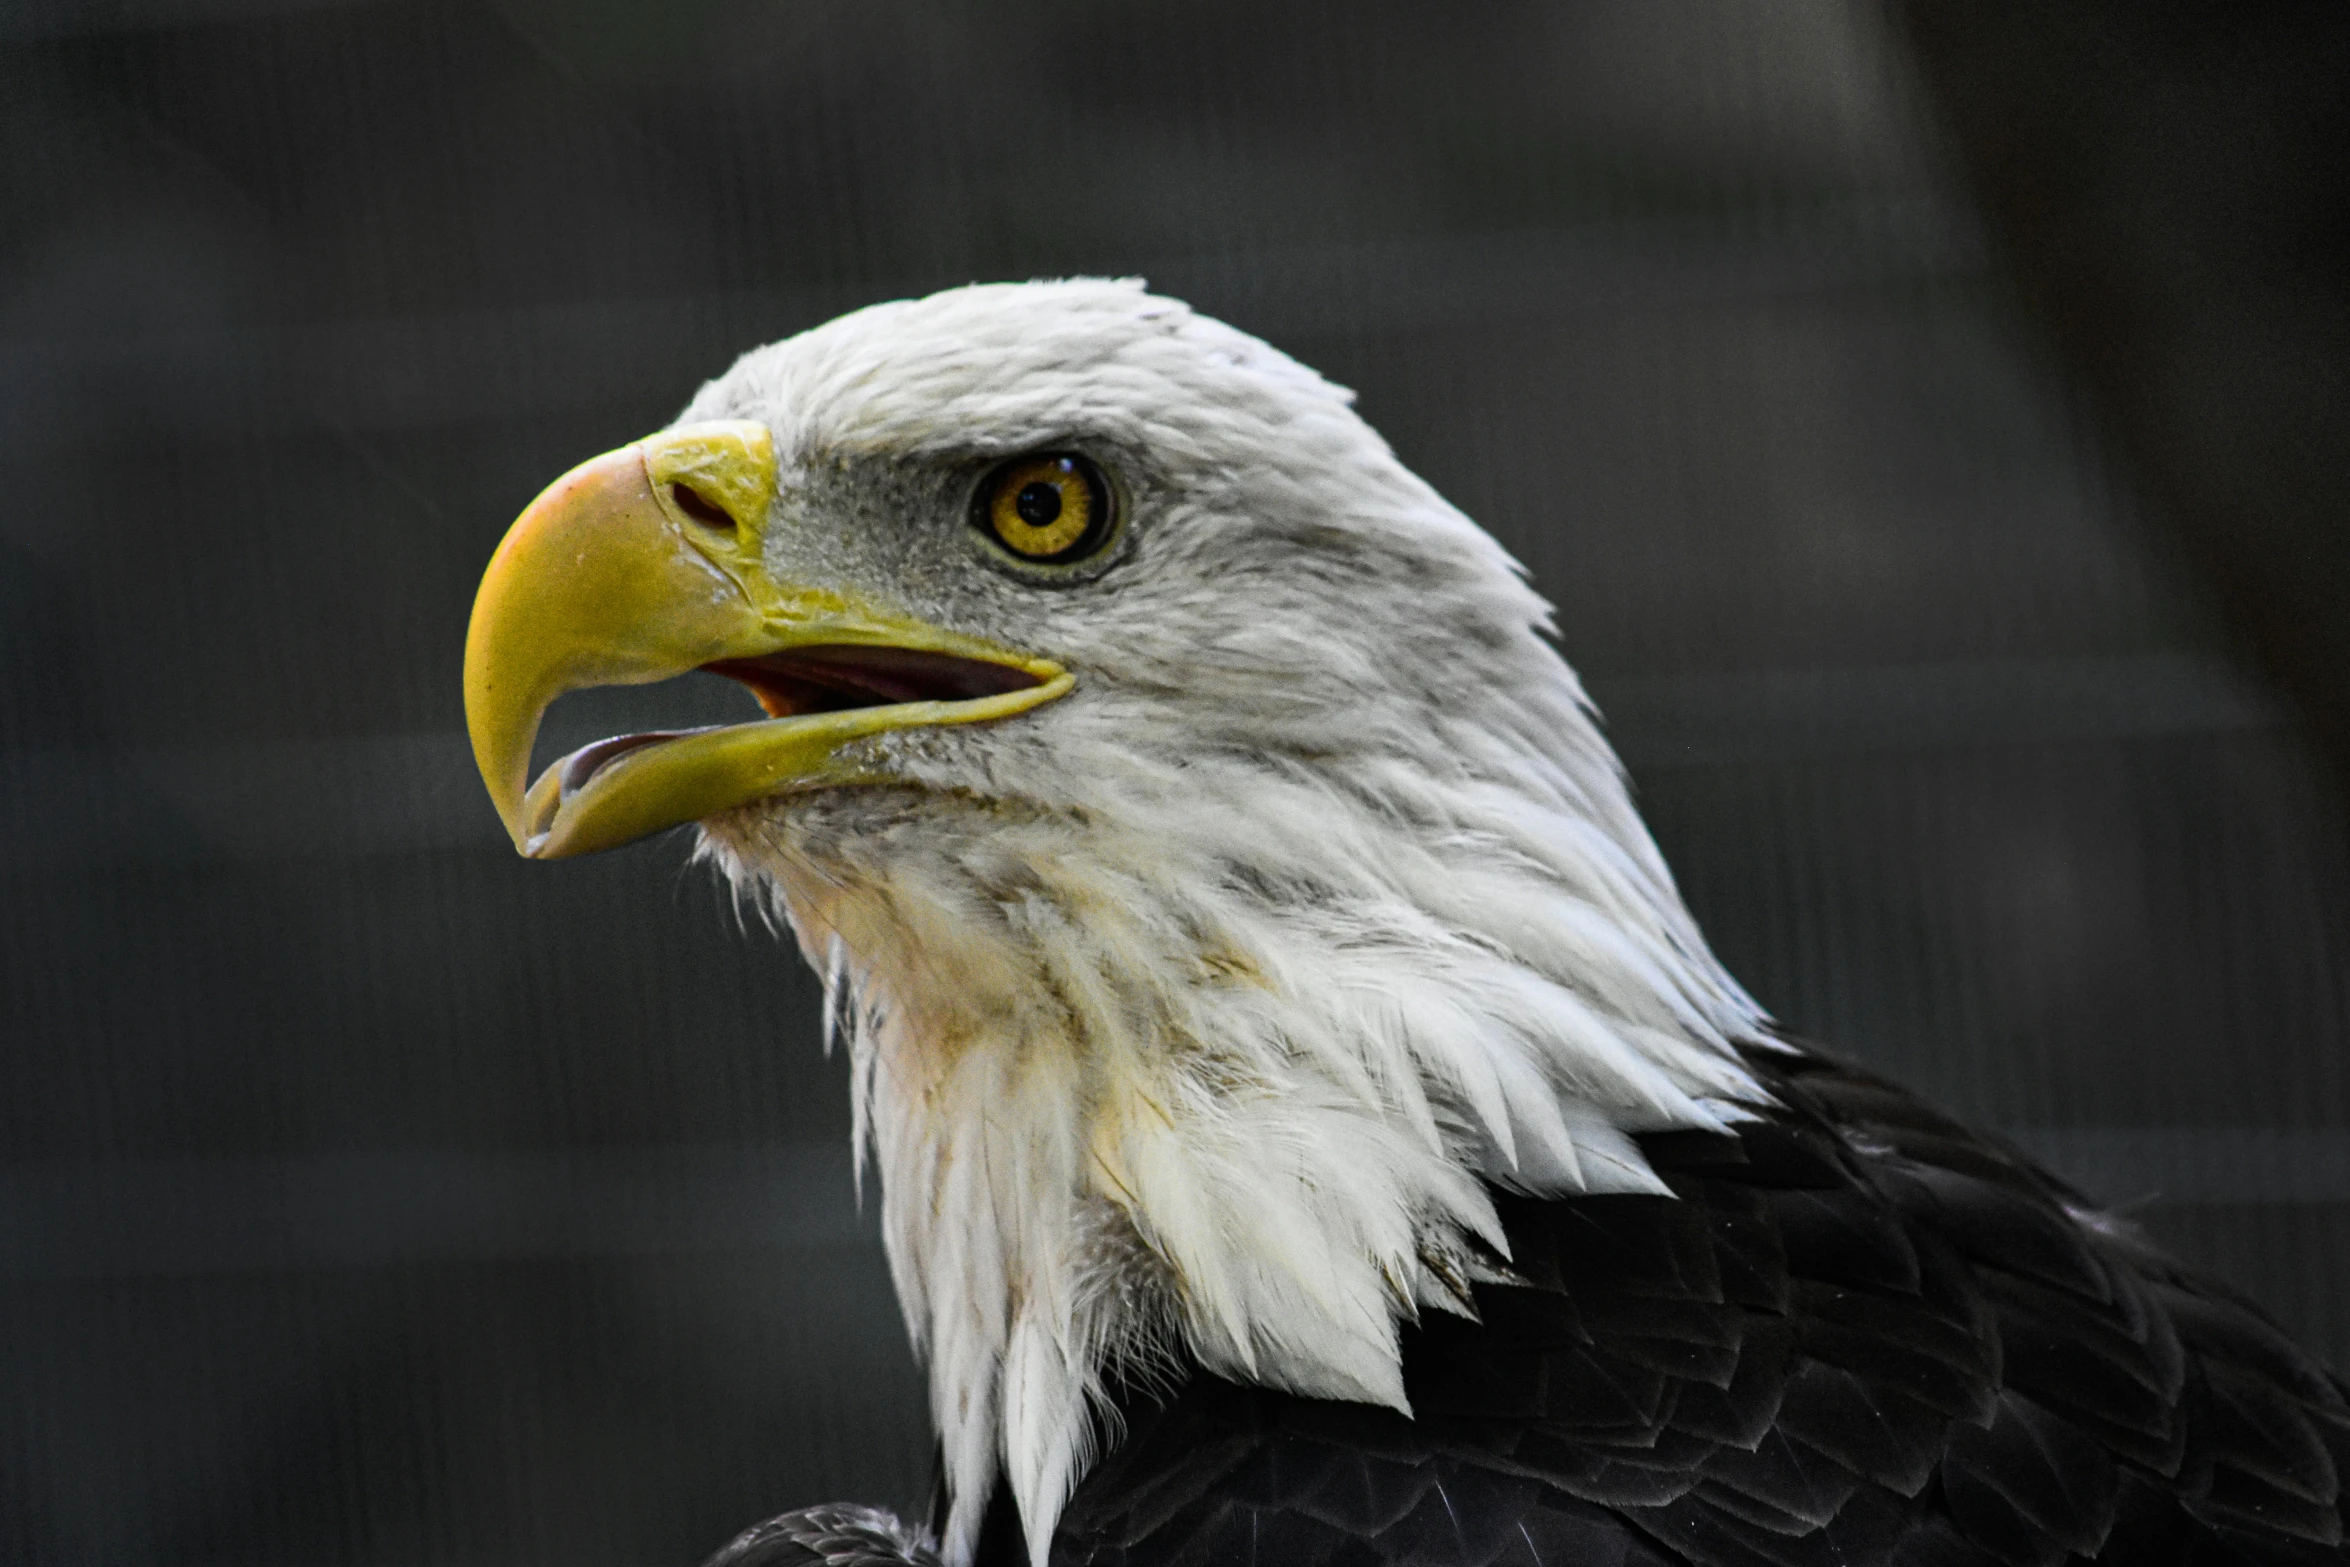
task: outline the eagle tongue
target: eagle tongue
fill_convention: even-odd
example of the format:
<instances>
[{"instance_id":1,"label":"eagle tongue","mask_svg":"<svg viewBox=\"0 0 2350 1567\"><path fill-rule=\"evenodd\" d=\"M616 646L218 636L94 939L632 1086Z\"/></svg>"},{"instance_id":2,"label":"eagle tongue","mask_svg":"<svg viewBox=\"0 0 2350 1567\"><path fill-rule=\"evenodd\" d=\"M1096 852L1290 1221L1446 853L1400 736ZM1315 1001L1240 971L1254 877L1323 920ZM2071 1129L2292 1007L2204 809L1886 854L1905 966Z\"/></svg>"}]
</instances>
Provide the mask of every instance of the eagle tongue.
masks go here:
<instances>
[{"instance_id":1,"label":"eagle tongue","mask_svg":"<svg viewBox=\"0 0 2350 1567\"><path fill-rule=\"evenodd\" d=\"M698 731L645 732L612 737L583 747L564 760L560 783L561 793L566 796L577 793L607 764L646 746Z\"/></svg>"}]
</instances>

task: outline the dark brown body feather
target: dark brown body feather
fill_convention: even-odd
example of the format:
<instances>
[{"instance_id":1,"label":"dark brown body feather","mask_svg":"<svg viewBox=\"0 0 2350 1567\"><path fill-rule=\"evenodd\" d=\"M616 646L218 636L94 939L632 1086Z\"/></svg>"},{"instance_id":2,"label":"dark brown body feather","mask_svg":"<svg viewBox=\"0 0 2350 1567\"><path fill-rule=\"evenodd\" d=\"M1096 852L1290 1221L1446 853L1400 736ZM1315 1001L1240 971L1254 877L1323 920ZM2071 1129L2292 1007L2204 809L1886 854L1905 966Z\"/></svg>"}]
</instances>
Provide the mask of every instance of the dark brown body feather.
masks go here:
<instances>
[{"instance_id":1,"label":"dark brown body feather","mask_svg":"<svg viewBox=\"0 0 2350 1567\"><path fill-rule=\"evenodd\" d=\"M2177 1265L2022 1157L1959 1126L1883 1080L1814 1054L1750 1056L1783 1107L1731 1138L1681 1133L1642 1141L1676 1198L1500 1199L1520 1284L1477 1286L1481 1323L1432 1315L1403 1340L1412 1417L1193 1376L1168 1397L1128 1400L1123 1436L1079 1486L1056 1534L1052 1567L1762 1567L2028 1567L2073 1562L2174 1564L2343 1562L2350 1412L2341 1383L2238 1295ZM982 1539L981 1567L1025 1567L1017 1520L999 1495Z\"/></svg>"},{"instance_id":2,"label":"dark brown body feather","mask_svg":"<svg viewBox=\"0 0 2350 1567\"><path fill-rule=\"evenodd\" d=\"M1733 1139L1687 1134L1645 1139L1646 1151L1679 1200L1633 1196L1502 1203L1522 1286L1479 1286L1480 1325L1433 1315L1405 1340L1412 1418L1196 1378L1161 1408L1138 1400L1125 1438L1078 1490L1056 1540L1054 1567L1631 1564L1974 1564L2343 1562L2342 1477L2350 1467L2350 1411L2340 1383L2237 1295L2176 1265L2037 1168L1872 1076L1822 1058L1755 1053L1753 1063L1786 1108Z\"/></svg>"}]
</instances>

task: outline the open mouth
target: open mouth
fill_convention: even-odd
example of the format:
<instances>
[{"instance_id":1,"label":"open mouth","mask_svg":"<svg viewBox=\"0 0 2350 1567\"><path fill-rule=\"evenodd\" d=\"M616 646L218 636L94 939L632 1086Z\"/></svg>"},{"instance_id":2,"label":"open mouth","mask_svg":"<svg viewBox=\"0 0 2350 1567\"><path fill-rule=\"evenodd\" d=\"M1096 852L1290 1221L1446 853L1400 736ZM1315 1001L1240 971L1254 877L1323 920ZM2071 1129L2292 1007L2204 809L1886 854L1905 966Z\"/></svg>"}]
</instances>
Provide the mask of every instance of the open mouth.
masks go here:
<instances>
[{"instance_id":1,"label":"open mouth","mask_svg":"<svg viewBox=\"0 0 2350 1567\"><path fill-rule=\"evenodd\" d=\"M1048 676L1014 665L908 647L847 644L809 645L757 656L718 660L702 666L702 671L727 676L749 689L769 718L764 722L621 734L592 742L552 762L529 791L530 834L544 834L564 805L619 765L673 742L733 731L775 727L782 721L925 704L975 704L1048 684Z\"/></svg>"},{"instance_id":2,"label":"open mouth","mask_svg":"<svg viewBox=\"0 0 2350 1567\"><path fill-rule=\"evenodd\" d=\"M998 695L1039 685L1043 677L1011 665L906 647L820 644L749 658L725 659L702 666L706 672L726 675L749 688L772 718L926 701L963 701Z\"/></svg>"},{"instance_id":3,"label":"open mouth","mask_svg":"<svg viewBox=\"0 0 2350 1567\"><path fill-rule=\"evenodd\" d=\"M468 627L464 671L467 729L482 779L519 852L537 860L597 852L779 795L896 780L889 758L858 742L902 728L998 723L1069 695L1078 676L1051 660L914 618L873 598L772 573L762 545L778 478L771 433L755 421L718 421L676 427L576 466L524 509L490 558ZM727 676L756 695L765 717L688 729L703 713L692 690L676 690L678 728L610 735L570 751L533 776L531 761L551 706L568 693L626 686L663 701L662 683L699 670Z\"/></svg>"}]
</instances>

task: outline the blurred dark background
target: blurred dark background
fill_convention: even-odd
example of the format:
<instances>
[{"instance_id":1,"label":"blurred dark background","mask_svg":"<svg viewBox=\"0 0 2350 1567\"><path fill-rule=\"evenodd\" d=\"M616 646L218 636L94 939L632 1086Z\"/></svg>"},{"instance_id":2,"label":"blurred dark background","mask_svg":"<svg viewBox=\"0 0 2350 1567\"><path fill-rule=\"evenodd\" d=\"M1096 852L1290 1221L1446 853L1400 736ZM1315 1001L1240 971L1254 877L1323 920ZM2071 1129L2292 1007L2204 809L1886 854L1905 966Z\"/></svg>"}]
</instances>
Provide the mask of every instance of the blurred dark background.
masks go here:
<instances>
[{"instance_id":1,"label":"blurred dark background","mask_svg":"<svg viewBox=\"0 0 2350 1567\"><path fill-rule=\"evenodd\" d=\"M818 1051L814 984L661 840L589 861L531 867L505 848L460 736L458 659L473 582L504 525L563 468L659 425L735 353L868 301L984 277L1137 272L1344 380L1405 457L1529 562L1620 741L1654 828L1724 957L1782 1019L2013 1135L2350 1363L2350 856L2343 825L2343 465L2342 167L2312 161L2346 104L2343 6L2243 7L2225 30L2155 6L1700 1L912 6L887 0L8 0L0 27L0 1562L54 1564L688 1563L755 1518L822 1498L915 1502L928 1484L927 1422L872 1228L850 1198L845 1071Z\"/></svg>"}]
</instances>

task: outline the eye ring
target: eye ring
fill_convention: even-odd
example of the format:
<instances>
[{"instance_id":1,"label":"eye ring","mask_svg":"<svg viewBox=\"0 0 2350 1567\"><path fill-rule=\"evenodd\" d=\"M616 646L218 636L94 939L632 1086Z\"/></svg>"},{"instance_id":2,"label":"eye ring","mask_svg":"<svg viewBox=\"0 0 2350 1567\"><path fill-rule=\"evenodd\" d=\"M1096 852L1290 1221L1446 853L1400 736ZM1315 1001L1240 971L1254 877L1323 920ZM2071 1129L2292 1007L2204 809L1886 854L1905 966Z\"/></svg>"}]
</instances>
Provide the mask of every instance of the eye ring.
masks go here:
<instances>
[{"instance_id":1,"label":"eye ring","mask_svg":"<svg viewBox=\"0 0 2350 1567\"><path fill-rule=\"evenodd\" d=\"M1068 565L1099 552L1114 531L1114 496L1103 474L1090 460L1074 452L1047 452L1010 459L991 471L975 492L972 522L977 529L1024 564Z\"/></svg>"}]
</instances>

